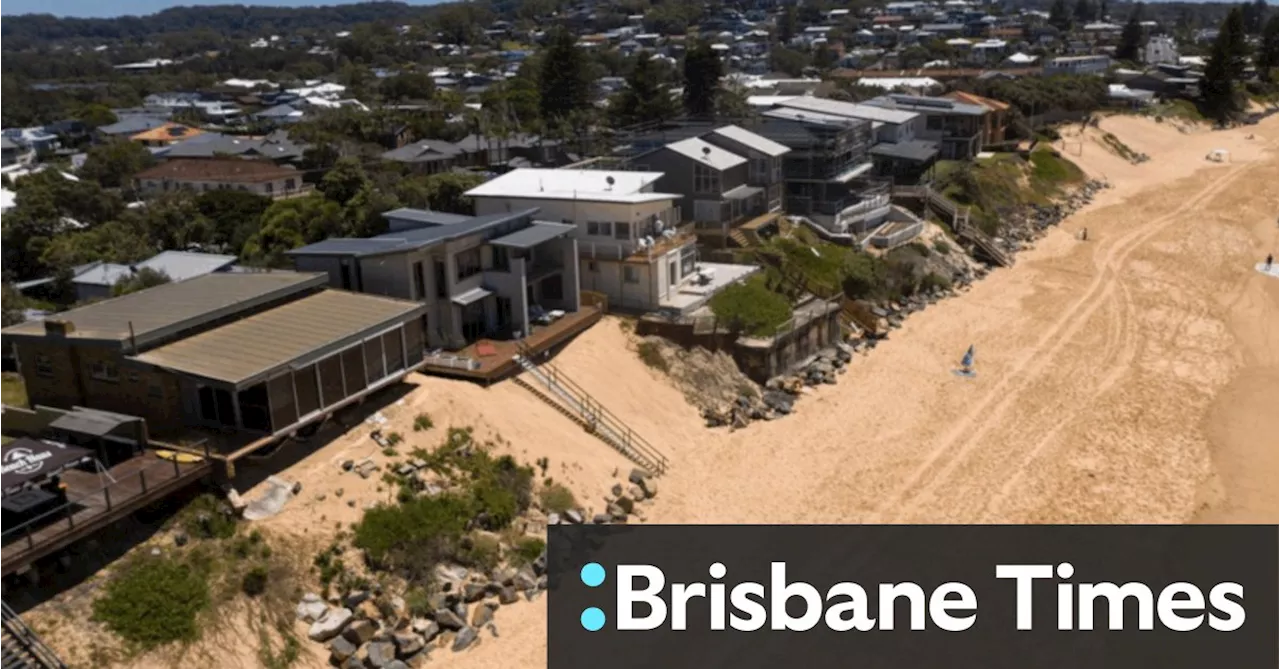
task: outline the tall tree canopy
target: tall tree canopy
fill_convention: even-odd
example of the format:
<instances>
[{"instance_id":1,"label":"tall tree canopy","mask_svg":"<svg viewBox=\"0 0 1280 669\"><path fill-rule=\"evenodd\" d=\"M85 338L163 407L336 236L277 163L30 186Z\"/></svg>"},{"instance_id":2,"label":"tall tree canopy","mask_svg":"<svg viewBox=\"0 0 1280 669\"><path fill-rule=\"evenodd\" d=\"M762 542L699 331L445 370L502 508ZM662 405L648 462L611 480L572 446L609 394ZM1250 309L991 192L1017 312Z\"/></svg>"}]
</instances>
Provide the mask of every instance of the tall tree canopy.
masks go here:
<instances>
[{"instance_id":1,"label":"tall tree canopy","mask_svg":"<svg viewBox=\"0 0 1280 669\"><path fill-rule=\"evenodd\" d=\"M1260 42L1256 62L1259 74L1269 79L1275 76L1273 71L1280 65L1280 21L1280 16L1273 12L1266 24Z\"/></svg>"},{"instance_id":2,"label":"tall tree canopy","mask_svg":"<svg viewBox=\"0 0 1280 669\"><path fill-rule=\"evenodd\" d=\"M1235 89L1247 64L1249 49L1246 39L1243 14L1240 7L1231 9L1221 26L1212 48L1201 87L1204 106L1209 115L1223 122L1242 107Z\"/></svg>"},{"instance_id":3,"label":"tall tree canopy","mask_svg":"<svg viewBox=\"0 0 1280 669\"><path fill-rule=\"evenodd\" d=\"M1064 32L1069 31L1072 25L1072 18L1066 0L1054 0L1049 13L1048 23L1055 28Z\"/></svg>"},{"instance_id":4,"label":"tall tree canopy","mask_svg":"<svg viewBox=\"0 0 1280 669\"><path fill-rule=\"evenodd\" d=\"M684 65L684 88L683 95L684 107L687 113L694 116L708 116L713 114L720 80L723 75L723 64L719 56L707 41L699 41L686 55Z\"/></svg>"},{"instance_id":5,"label":"tall tree canopy","mask_svg":"<svg viewBox=\"0 0 1280 669\"><path fill-rule=\"evenodd\" d=\"M1077 0L1074 10L1074 17L1077 23L1082 25L1093 21L1096 13L1094 5L1088 0Z\"/></svg>"},{"instance_id":6,"label":"tall tree canopy","mask_svg":"<svg viewBox=\"0 0 1280 669\"><path fill-rule=\"evenodd\" d=\"M591 83L587 77L587 62L585 53L576 46L576 37L564 28L555 28L541 57L541 68L539 74L540 110L544 119L564 118L574 111L590 106Z\"/></svg>"},{"instance_id":7,"label":"tall tree canopy","mask_svg":"<svg viewBox=\"0 0 1280 669\"><path fill-rule=\"evenodd\" d=\"M616 127L623 127L650 120L664 120L674 117L677 112L670 90L665 81L666 77L662 63L653 59L648 53L641 53L637 58L633 69L626 79L626 87L610 99L609 114L611 123Z\"/></svg>"},{"instance_id":8,"label":"tall tree canopy","mask_svg":"<svg viewBox=\"0 0 1280 669\"><path fill-rule=\"evenodd\" d=\"M1139 2L1132 11L1122 31L1120 39L1115 52L1115 57L1119 60L1135 62L1140 59L1145 36L1145 32L1141 24L1144 5Z\"/></svg>"}]
</instances>

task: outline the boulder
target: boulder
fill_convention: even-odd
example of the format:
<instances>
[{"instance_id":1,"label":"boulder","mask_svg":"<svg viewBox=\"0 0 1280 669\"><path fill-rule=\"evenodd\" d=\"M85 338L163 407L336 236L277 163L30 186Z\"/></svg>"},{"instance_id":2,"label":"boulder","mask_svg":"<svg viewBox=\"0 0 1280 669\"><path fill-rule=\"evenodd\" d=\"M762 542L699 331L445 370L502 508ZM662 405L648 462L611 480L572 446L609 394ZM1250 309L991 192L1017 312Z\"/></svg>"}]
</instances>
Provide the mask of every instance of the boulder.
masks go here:
<instances>
[{"instance_id":1,"label":"boulder","mask_svg":"<svg viewBox=\"0 0 1280 669\"><path fill-rule=\"evenodd\" d=\"M501 567L494 569L491 575L491 582L500 586L511 586L517 573L516 569L509 567Z\"/></svg>"},{"instance_id":2,"label":"boulder","mask_svg":"<svg viewBox=\"0 0 1280 669\"><path fill-rule=\"evenodd\" d=\"M330 609L310 626L308 636L312 641L325 642L339 635L343 630L353 619L353 614L349 609L343 608Z\"/></svg>"},{"instance_id":3,"label":"boulder","mask_svg":"<svg viewBox=\"0 0 1280 669\"><path fill-rule=\"evenodd\" d=\"M611 492L612 496L616 498L623 494L623 486L619 483L612 485Z\"/></svg>"},{"instance_id":4,"label":"boulder","mask_svg":"<svg viewBox=\"0 0 1280 669\"><path fill-rule=\"evenodd\" d=\"M522 568L516 575L513 581L513 585L516 589L524 591L536 588L536 582L537 576L528 568Z\"/></svg>"},{"instance_id":5,"label":"boulder","mask_svg":"<svg viewBox=\"0 0 1280 669\"><path fill-rule=\"evenodd\" d=\"M488 605L484 605L476 607L470 625L475 628L481 628L493 620L493 608Z\"/></svg>"},{"instance_id":6,"label":"boulder","mask_svg":"<svg viewBox=\"0 0 1280 669\"><path fill-rule=\"evenodd\" d=\"M318 595L314 593L307 593L302 598L296 609L296 615L298 619L308 623L313 623L324 615L328 609L326 602Z\"/></svg>"},{"instance_id":7,"label":"boulder","mask_svg":"<svg viewBox=\"0 0 1280 669\"><path fill-rule=\"evenodd\" d=\"M342 634L343 638L357 646L359 646L373 639L379 629L376 623L369 620L355 620L346 627Z\"/></svg>"},{"instance_id":8,"label":"boulder","mask_svg":"<svg viewBox=\"0 0 1280 669\"><path fill-rule=\"evenodd\" d=\"M629 475L628 479L631 484L643 485L643 481L649 477L649 474L645 470L637 468L633 468Z\"/></svg>"},{"instance_id":9,"label":"boulder","mask_svg":"<svg viewBox=\"0 0 1280 669\"><path fill-rule=\"evenodd\" d=\"M575 524L581 524L585 521L582 512L576 509L569 509L564 514L564 518L569 522Z\"/></svg>"},{"instance_id":10,"label":"boulder","mask_svg":"<svg viewBox=\"0 0 1280 669\"><path fill-rule=\"evenodd\" d=\"M420 635L410 632L401 632L393 635L392 639L396 647L398 656L402 658L409 657L421 651L425 646L425 641Z\"/></svg>"},{"instance_id":11,"label":"boulder","mask_svg":"<svg viewBox=\"0 0 1280 669\"><path fill-rule=\"evenodd\" d=\"M464 566L453 564L441 564L436 567L436 575L439 581L451 583L459 583L465 581L469 575L469 571Z\"/></svg>"},{"instance_id":12,"label":"boulder","mask_svg":"<svg viewBox=\"0 0 1280 669\"><path fill-rule=\"evenodd\" d=\"M459 617L455 612L449 609L441 609L436 611L435 616L435 620L441 628L448 630L461 630L465 625L464 619Z\"/></svg>"},{"instance_id":13,"label":"boulder","mask_svg":"<svg viewBox=\"0 0 1280 669\"><path fill-rule=\"evenodd\" d=\"M410 669L419 669L428 666L430 648L427 648L422 651L410 657L404 658L403 662Z\"/></svg>"},{"instance_id":14,"label":"boulder","mask_svg":"<svg viewBox=\"0 0 1280 669\"><path fill-rule=\"evenodd\" d=\"M372 620L381 620L383 616L381 609L373 599L367 599L359 604L355 611L358 616Z\"/></svg>"},{"instance_id":15,"label":"boulder","mask_svg":"<svg viewBox=\"0 0 1280 669\"><path fill-rule=\"evenodd\" d=\"M464 627L459 631L452 644L452 651L457 652L464 650L472 645L477 641L478 637L477 631L473 628L469 627Z\"/></svg>"},{"instance_id":16,"label":"boulder","mask_svg":"<svg viewBox=\"0 0 1280 669\"><path fill-rule=\"evenodd\" d=\"M346 608L355 609L372 596L370 592L363 590L352 590L343 599L343 604Z\"/></svg>"},{"instance_id":17,"label":"boulder","mask_svg":"<svg viewBox=\"0 0 1280 669\"><path fill-rule=\"evenodd\" d=\"M421 636L426 644L436 637L441 631L440 625L435 621L424 619L414 619L410 627L413 632Z\"/></svg>"},{"instance_id":18,"label":"boulder","mask_svg":"<svg viewBox=\"0 0 1280 669\"><path fill-rule=\"evenodd\" d=\"M540 575L546 573L547 569L547 554L544 548L540 556L533 561L532 567L535 574Z\"/></svg>"},{"instance_id":19,"label":"boulder","mask_svg":"<svg viewBox=\"0 0 1280 669\"><path fill-rule=\"evenodd\" d=\"M561 523L560 513L552 512L547 515L547 526L557 525Z\"/></svg>"},{"instance_id":20,"label":"boulder","mask_svg":"<svg viewBox=\"0 0 1280 669\"><path fill-rule=\"evenodd\" d=\"M341 663L356 654L359 645L355 644L340 636L335 638L329 643L330 657L331 663L337 666L341 666Z\"/></svg>"},{"instance_id":21,"label":"boulder","mask_svg":"<svg viewBox=\"0 0 1280 669\"><path fill-rule=\"evenodd\" d=\"M611 516L605 512L600 514L595 514L593 518L593 524L607 524L611 521Z\"/></svg>"},{"instance_id":22,"label":"boulder","mask_svg":"<svg viewBox=\"0 0 1280 669\"><path fill-rule=\"evenodd\" d=\"M639 484L644 491L647 498L651 498L656 497L658 489L656 482L651 477L643 479Z\"/></svg>"},{"instance_id":23,"label":"boulder","mask_svg":"<svg viewBox=\"0 0 1280 669\"><path fill-rule=\"evenodd\" d=\"M372 667L385 668L392 662L396 660L396 647L394 643L383 641L371 642L367 647L368 656L367 663Z\"/></svg>"},{"instance_id":24,"label":"boulder","mask_svg":"<svg viewBox=\"0 0 1280 669\"><path fill-rule=\"evenodd\" d=\"M517 590L511 586L503 586L499 591L498 596L500 604L505 605L515 603L518 599Z\"/></svg>"},{"instance_id":25,"label":"boulder","mask_svg":"<svg viewBox=\"0 0 1280 669\"><path fill-rule=\"evenodd\" d=\"M398 659L385 665L384 669L409 669L409 665L402 661Z\"/></svg>"},{"instance_id":26,"label":"boulder","mask_svg":"<svg viewBox=\"0 0 1280 669\"><path fill-rule=\"evenodd\" d=\"M463 600L468 603L473 603L479 601L484 598L486 591L485 585L476 583L466 583L463 587Z\"/></svg>"},{"instance_id":27,"label":"boulder","mask_svg":"<svg viewBox=\"0 0 1280 669\"><path fill-rule=\"evenodd\" d=\"M647 498L642 487L638 485L633 484L628 487L627 492L628 496L638 502Z\"/></svg>"}]
</instances>

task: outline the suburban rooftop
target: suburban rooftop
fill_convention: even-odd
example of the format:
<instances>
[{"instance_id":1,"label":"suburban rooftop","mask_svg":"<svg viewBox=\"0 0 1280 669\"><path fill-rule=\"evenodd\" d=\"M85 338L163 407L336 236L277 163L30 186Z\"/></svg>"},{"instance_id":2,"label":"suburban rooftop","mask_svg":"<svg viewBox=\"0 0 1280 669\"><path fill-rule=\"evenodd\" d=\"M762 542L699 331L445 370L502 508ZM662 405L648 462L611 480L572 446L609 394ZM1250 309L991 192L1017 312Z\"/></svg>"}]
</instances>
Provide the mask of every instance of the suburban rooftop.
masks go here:
<instances>
[{"instance_id":1,"label":"suburban rooftop","mask_svg":"<svg viewBox=\"0 0 1280 669\"><path fill-rule=\"evenodd\" d=\"M533 199L555 199L634 203L679 198L677 194L655 193L647 191L664 174L660 172L552 169L538 168L519 168L467 191L466 195L474 197L503 197Z\"/></svg>"}]
</instances>

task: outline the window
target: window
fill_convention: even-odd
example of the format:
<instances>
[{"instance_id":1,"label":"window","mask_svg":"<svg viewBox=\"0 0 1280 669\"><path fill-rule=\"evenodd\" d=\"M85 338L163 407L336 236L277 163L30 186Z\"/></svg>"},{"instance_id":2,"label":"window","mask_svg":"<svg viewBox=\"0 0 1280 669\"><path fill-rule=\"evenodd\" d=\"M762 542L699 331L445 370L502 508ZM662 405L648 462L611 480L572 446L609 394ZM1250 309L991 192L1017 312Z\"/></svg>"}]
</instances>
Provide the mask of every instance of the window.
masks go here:
<instances>
[{"instance_id":1,"label":"window","mask_svg":"<svg viewBox=\"0 0 1280 669\"><path fill-rule=\"evenodd\" d=\"M591 236L596 236L601 234L600 229L600 223L595 221L587 221L587 234Z\"/></svg>"},{"instance_id":2,"label":"window","mask_svg":"<svg viewBox=\"0 0 1280 669\"><path fill-rule=\"evenodd\" d=\"M628 222L617 222L613 224L614 232L614 239L627 240L631 239L631 224Z\"/></svg>"},{"instance_id":3,"label":"window","mask_svg":"<svg viewBox=\"0 0 1280 669\"><path fill-rule=\"evenodd\" d=\"M632 266L624 266L623 273L624 282L629 283L639 283L639 275L637 269Z\"/></svg>"},{"instance_id":4,"label":"window","mask_svg":"<svg viewBox=\"0 0 1280 669\"><path fill-rule=\"evenodd\" d=\"M933 131L938 131L942 130L944 126L943 119L941 116L929 116L926 120L926 129Z\"/></svg>"},{"instance_id":5,"label":"window","mask_svg":"<svg viewBox=\"0 0 1280 669\"><path fill-rule=\"evenodd\" d=\"M53 368L51 359L47 355L41 354L37 354L35 358L35 366L36 374L40 376L49 377L53 377Z\"/></svg>"},{"instance_id":6,"label":"window","mask_svg":"<svg viewBox=\"0 0 1280 669\"><path fill-rule=\"evenodd\" d=\"M426 300L425 273L422 261L418 261L413 264L413 277L415 288L415 293L413 297L418 300Z\"/></svg>"},{"instance_id":7,"label":"window","mask_svg":"<svg viewBox=\"0 0 1280 669\"><path fill-rule=\"evenodd\" d=\"M614 227L612 223L608 222L603 222L587 221L587 234L590 236L601 236L608 237L613 234Z\"/></svg>"},{"instance_id":8,"label":"window","mask_svg":"<svg viewBox=\"0 0 1280 669\"><path fill-rule=\"evenodd\" d=\"M496 271L506 272L510 271L510 257L509 248L494 246L492 249L492 269Z\"/></svg>"},{"instance_id":9,"label":"window","mask_svg":"<svg viewBox=\"0 0 1280 669\"><path fill-rule=\"evenodd\" d=\"M751 161L751 178L752 182L770 181L772 176L772 159L768 158L753 158Z\"/></svg>"},{"instance_id":10,"label":"window","mask_svg":"<svg viewBox=\"0 0 1280 669\"><path fill-rule=\"evenodd\" d=\"M270 194L274 192L274 182L265 182L265 193Z\"/></svg>"},{"instance_id":11,"label":"window","mask_svg":"<svg viewBox=\"0 0 1280 669\"><path fill-rule=\"evenodd\" d=\"M91 378L102 381L111 382L119 382L119 371L115 365L107 362L92 362L90 369L90 374Z\"/></svg>"},{"instance_id":12,"label":"window","mask_svg":"<svg viewBox=\"0 0 1280 669\"><path fill-rule=\"evenodd\" d=\"M285 180L285 189L289 191L296 189L296 179L290 178Z\"/></svg>"},{"instance_id":13,"label":"window","mask_svg":"<svg viewBox=\"0 0 1280 669\"><path fill-rule=\"evenodd\" d=\"M597 263L594 261L588 261L587 266L588 272L595 273L599 271Z\"/></svg>"},{"instance_id":14,"label":"window","mask_svg":"<svg viewBox=\"0 0 1280 669\"><path fill-rule=\"evenodd\" d=\"M459 281L479 273L482 271L481 258L480 250L476 248L458 253L455 257L455 261L457 265L457 275Z\"/></svg>"},{"instance_id":15,"label":"window","mask_svg":"<svg viewBox=\"0 0 1280 669\"><path fill-rule=\"evenodd\" d=\"M681 276L687 276L692 274L696 266L697 252L696 247L691 246L686 248L682 251L681 262Z\"/></svg>"},{"instance_id":16,"label":"window","mask_svg":"<svg viewBox=\"0 0 1280 669\"><path fill-rule=\"evenodd\" d=\"M717 171L705 165L694 163L694 189L696 193L720 193L720 173Z\"/></svg>"},{"instance_id":17,"label":"window","mask_svg":"<svg viewBox=\"0 0 1280 669\"><path fill-rule=\"evenodd\" d=\"M448 287L446 279L446 270L444 261L437 259L434 262L434 274L437 297L443 298L448 297Z\"/></svg>"}]
</instances>

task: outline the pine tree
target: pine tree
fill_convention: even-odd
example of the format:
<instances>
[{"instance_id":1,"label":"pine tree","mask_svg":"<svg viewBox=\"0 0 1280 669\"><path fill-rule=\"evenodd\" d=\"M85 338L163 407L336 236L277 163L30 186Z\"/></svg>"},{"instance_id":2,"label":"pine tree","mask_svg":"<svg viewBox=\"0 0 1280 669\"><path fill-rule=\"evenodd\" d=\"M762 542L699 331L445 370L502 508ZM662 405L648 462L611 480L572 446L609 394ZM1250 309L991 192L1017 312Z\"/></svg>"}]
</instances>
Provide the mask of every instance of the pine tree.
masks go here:
<instances>
[{"instance_id":1,"label":"pine tree","mask_svg":"<svg viewBox=\"0 0 1280 669\"><path fill-rule=\"evenodd\" d=\"M795 34L797 27L797 12L794 5L788 5L784 10L778 20L778 30L777 28L778 40L783 44L788 44Z\"/></svg>"},{"instance_id":2,"label":"pine tree","mask_svg":"<svg viewBox=\"0 0 1280 669\"><path fill-rule=\"evenodd\" d=\"M1055 0L1050 10L1048 21L1049 24L1060 31L1065 32L1069 31L1072 25L1071 17L1065 0Z\"/></svg>"},{"instance_id":3,"label":"pine tree","mask_svg":"<svg viewBox=\"0 0 1280 669\"><path fill-rule=\"evenodd\" d=\"M1265 0L1255 0L1251 3L1247 2L1241 5L1243 17L1244 28L1247 34L1252 35L1257 35L1262 34L1264 24L1270 11L1270 7L1266 4Z\"/></svg>"},{"instance_id":4,"label":"pine tree","mask_svg":"<svg viewBox=\"0 0 1280 669\"><path fill-rule=\"evenodd\" d=\"M659 62L652 59L651 55L646 52L639 55L631 72L626 78L626 88L621 91L610 101L609 112L612 123L619 128L645 121L670 119L676 115L676 107L669 89L664 81Z\"/></svg>"},{"instance_id":5,"label":"pine tree","mask_svg":"<svg viewBox=\"0 0 1280 669\"><path fill-rule=\"evenodd\" d=\"M715 100L720 80L723 74L723 65L719 56L707 41L701 41L686 53L684 65L684 85L683 98L685 111L692 116L708 116L713 114L715 109Z\"/></svg>"},{"instance_id":6,"label":"pine tree","mask_svg":"<svg viewBox=\"0 0 1280 669\"><path fill-rule=\"evenodd\" d=\"M1280 64L1280 16L1273 12L1264 27L1257 55L1255 60L1259 74L1269 80L1273 80L1274 71Z\"/></svg>"},{"instance_id":7,"label":"pine tree","mask_svg":"<svg viewBox=\"0 0 1280 669\"><path fill-rule=\"evenodd\" d=\"M1142 3L1138 3L1131 13L1129 18L1122 31L1119 43L1116 48L1115 55L1118 60L1135 62L1139 60L1145 36L1145 32L1141 25L1142 16L1144 7Z\"/></svg>"},{"instance_id":8,"label":"pine tree","mask_svg":"<svg viewBox=\"0 0 1280 669\"><path fill-rule=\"evenodd\" d=\"M1247 64L1248 50L1245 33L1243 13L1239 6L1231 9L1220 28L1218 36L1213 45L1202 83L1202 98L1205 109L1210 116L1220 121L1227 121L1232 114L1240 110L1240 102L1236 95L1235 87Z\"/></svg>"},{"instance_id":9,"label":"pine tree","mask_svg":"<svg viewBox=\"0 0 1280 669\"><path fill-rule=\"evenodd\" d=\"M570 113L590 106L590 83L587 77L587 63L585 55L576 45L576 38L564 28L558 28L550 35L547 47L542 55L542 65L539 74L539 109L544 120L548 120L565 117Z\"/></svg>"},{"instance_id":10,"label":"pine tree","mask_svg":"<svg viewBox=\"0 0 1280 669\"><path fill-rule=\"evenodd\" d=\"M1109 14L1109 8L1107 0L1101 0L1098 9L1097 17L1099 21L1106 21Z\"/></svg>"},{"instance_id":11,"label":"pine tree","mask_svg":"<svg viewBox=\"0 0 1280 669\"><path fill-rule=\"evenodd\" d=\"M1077 0L1074 11L1074 18L1078 23L1083 25L1092 21L1095 13L1095 9L1089 0Z\"/></svg>"}]
</instances>

